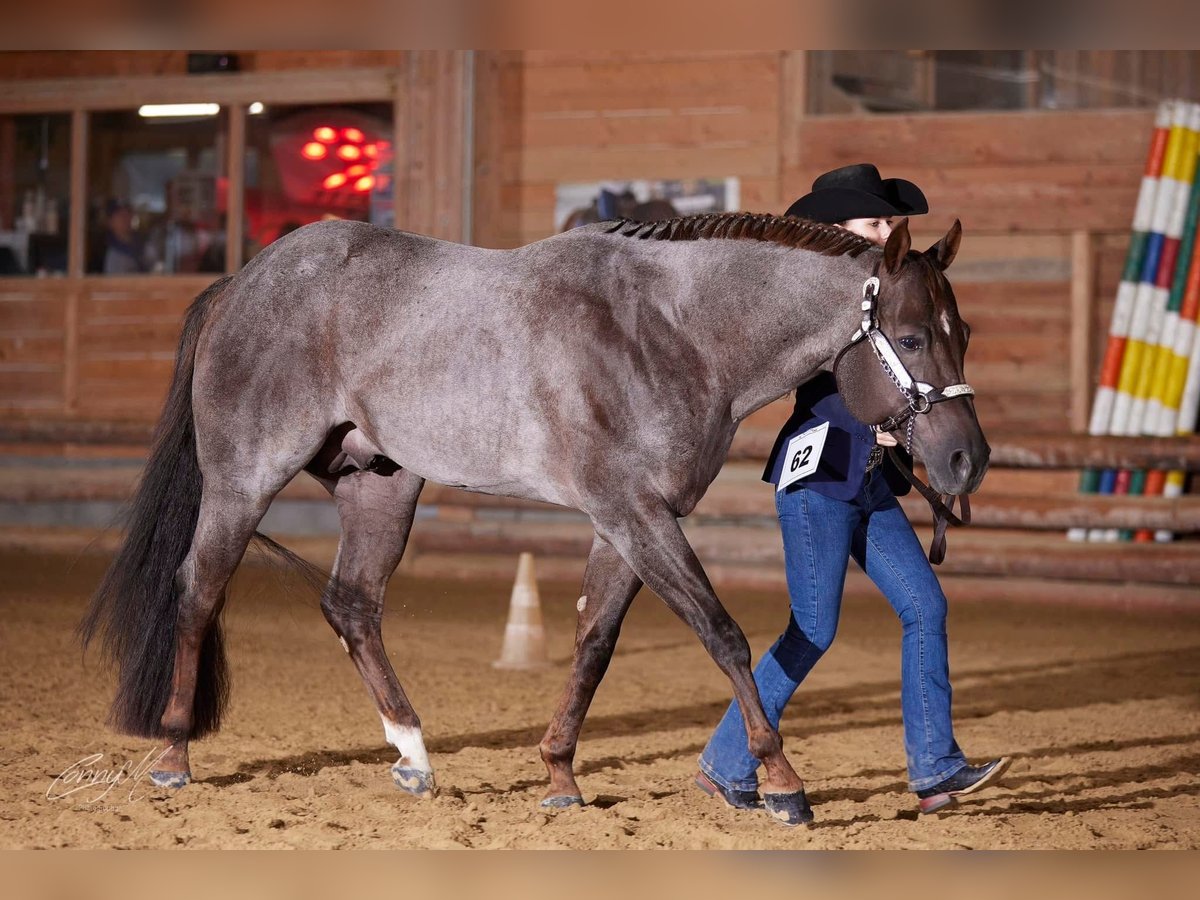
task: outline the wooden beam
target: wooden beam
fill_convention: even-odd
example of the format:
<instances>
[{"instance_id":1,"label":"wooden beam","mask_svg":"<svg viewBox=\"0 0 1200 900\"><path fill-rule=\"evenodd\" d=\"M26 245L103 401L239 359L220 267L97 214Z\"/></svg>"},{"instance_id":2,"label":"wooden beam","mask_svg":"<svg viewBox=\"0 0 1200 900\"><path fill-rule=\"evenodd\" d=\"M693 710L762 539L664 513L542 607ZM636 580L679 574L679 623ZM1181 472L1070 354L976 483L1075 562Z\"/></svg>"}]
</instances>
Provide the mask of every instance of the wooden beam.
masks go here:
<instances>
[{"instance_id":1,"label":"wooden beam","mask_svg":"<svg viewBox=\"0 0 1200 900\"><path fill-rule=\"evenodd\" d=\"M780 173L800 166L802 158L803 127L808 111L808 53L804 50L790 50L781 52L779 130Z\"/></svg>"},{"instance_id":2,"label":"wooden beam","mask_svg":"<svg viewBox=\"0 0 1200 900\"><path fill-rule=\"evenodd\" d=\"M503 75L505 68L520 63L511 59L510 51L476 51L474 68L473 141L473 187L470 242L478 246L493 248L501 246L502 237L499 222L502 212L501 194L502 178L500 163L504 151L503 140L505 116L514 108L503 92Z\"/></svg>"},{"instance_id":3,"label":"wooden beam","mask_svg":"<svg viewBox=\"0 0 1200 900\"><path fill-rule=\"evenodd\" d=\"M86 259L87 211L87 154L89 143L89 114L84 110L76 109L72 111L71 132L68 231L68 277L81 278L85 273Z\"/></svg>"},{"instance_id":4,"label":"wooden beam","mask_svg":"<svg viewBox=\"0 0 1200 900\"><path fill-rule=\"evenodd\" d=\"M1200 471L1200 436L1169 438L1092 436L1088 435L1046 435L1015 438L991 437L991 465L996 466L1026 468L1071 469L1087 467Z\"/></svg>"},{"instance_id":5,"label":"wooden beam","mask_svg":"<svg viewBox=\"0 0 1200 900\"><path fill-rule=\"evenodd\" d=\"M397 82L394 98L395 153L393 162L395 222L397 228L454 241L463 240L464 125L465 53L461 51L414 50L409 52Z\"/></svg>"},{"instance_id":6,"label":"wooden beam","mask_svg":"<svg viewBox=\"0 0 1200 900\"><path fill-rule=\"evenodd\" d=\"M1089 420L1093 371L1092 349L1093 343L1093 304L1095 293L1093 238L1088 231L1078 230L1072 233L1071 252L1072 279L1071 284L1069 373L1070 393L1070 407L1069 422L1071 430L1076 433L1086 433Z\"/></svg>"},{"instance_id":7,"label":"wooden beam","mask_svg":"<svg viewBox=\"0 0 1200 900\"><path fill-rule=\"evenodd\" d=\"M44 112L124 108L149 103L215 102L222 105L247 104L258 101L268 104L299 104L388 101L392 98L394 69L388 68L232 73L226 74L107 78L73 78L0 81L0 112Z\"/></svg>"},{"instance_id":8,"label":"wooden beam","mask_svg":"<svg viewBox=\"0 0 1200 900\"><path fill-rule=\"evenodd\" d=\"M1120 495L1028 496L1006 496L993 493L972 500L972 527L1032 529L1062 531L1070 528L1137 529L1165 530L1177 533L1200 533L1200 497L1190 496L1173 498ZM929 525L933 514L924 499L914 493L902 498L901 502L912 523Z\"/></svg>"},{"instance_id":9,"label":"wooden beam","mask_svg":"<svg viewBox=\"0 0 1200 900\"><path fill-rule=\"evenodd\" d=\"M988 435L992 467L1038 469L1116 468L1200 471L1200 437L1121 437L1062 434ZM729 459L742 460L763 460L769 453L777 435L777 430L760 427L742 427L735 437Z\"/></svg>"},{"instance_id":10,"label":"wooden beam","mask_svg":"<svg viewBox=\"0 0 1200 900\"><path fill-rule=\"evenodd\" d=\"M1140 584L1200 585L1200 555L1181 545L1109 544L1071 544L1063 540L1037 547L1023 546L1019 548L960 540L955 547L956 534L951 533L945 562L939 568L939 573L1000 577L1031 577L1103 582L1136 582Z\"/></svg>"},{"instance_id":11,"label":"wooden beam","mask_svg":"<svg viewBox=\"0 0 1200 900\"><path fill-rule=\"evenodd\" d=\"M227 197L225 271L229 273L237 272L243 266L244 224L245 148L246 128L246 106L239 104L228 107L227 172Z\"/></svg>"},{"instance_id":12,"label":"wooden beam","mask_svg":"<svg viewBox=\"0 0 1200 900\"><path fill-rule=\"evenodd\" d=\"M25 443L52 444L61 443L115 445L149 445L154 428L153 424L110 421L76 421L57 419L0 419L0 443Z\"/></svg>"},{"instance_id":13,"label":"wooden beam","mask_svg":"<svg viewBox=\"0 0 1200 900\"><path fill-rule=\"evenodd\" d=\"M394 227L403 230L414 230L410 212L412 192L410 183L412 160L410 145L410 132L412 116L412 94L410 88L413 51L406 51L407 59L397 75L392 98L393 108L393 136L392 162Z\"/></svg>"}]
</instances>

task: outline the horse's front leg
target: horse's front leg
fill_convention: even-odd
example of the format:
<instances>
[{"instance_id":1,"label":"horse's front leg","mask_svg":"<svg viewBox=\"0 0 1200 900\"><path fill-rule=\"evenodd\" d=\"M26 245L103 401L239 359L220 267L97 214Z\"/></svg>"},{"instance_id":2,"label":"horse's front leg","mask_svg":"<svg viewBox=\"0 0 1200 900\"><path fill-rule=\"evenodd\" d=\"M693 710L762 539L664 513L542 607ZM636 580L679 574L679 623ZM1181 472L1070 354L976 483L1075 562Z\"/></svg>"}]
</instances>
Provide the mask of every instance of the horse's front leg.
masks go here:
<instances>
[{"instance_id":1,"label":"horse's front leg","mask_svg":"<svg viewBox=\"0 0 1200 900\"><path fill-rule=\"evenodd\" d=\"M749 646L743 632L721 604L676 519L674 512L659 498L642 498L620 514L606 516L604 523L597 521L597 531L619 551L639 578L662 598L671 610L693 628L714 661L730 679L745 722L750 752L764 764L768 778L759 786L767 810L788 825L808 824L813 818L804 793L803 784L783 752L780 734L767 718L752 676Z\"/></svg>"},{"instance_id":2,"label":"horse's front leg","mask_svg":"<svg viewBox=\"0 0 1200 900\"><path fill-rule=\"evenodd\" d=\"M607 541L597 536L594 540L584 577L582 594L577 603L578 615L573 663L570 678L553 719L540 745L541 756L549 771L550 786L541 806L557 808L583 804L582 796L574 777L573 762L583 721L598 686L608 667L625 614L642 583L625 561Z\"/></svg>"}]
</instances>

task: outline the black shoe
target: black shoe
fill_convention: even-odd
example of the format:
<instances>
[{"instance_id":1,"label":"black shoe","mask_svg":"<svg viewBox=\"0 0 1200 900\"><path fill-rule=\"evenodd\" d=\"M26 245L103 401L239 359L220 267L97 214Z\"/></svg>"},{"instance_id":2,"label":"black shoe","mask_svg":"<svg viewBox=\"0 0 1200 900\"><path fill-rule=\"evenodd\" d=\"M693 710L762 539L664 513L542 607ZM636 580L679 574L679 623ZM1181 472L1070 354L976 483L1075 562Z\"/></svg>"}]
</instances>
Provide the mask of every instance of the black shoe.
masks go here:
<instances>
[{"instance_id":1,"label":"black shoe","mask_svg":"<svg viewBox=\"0 0 1200 900\"><path fill-rule=\"evenodd\" d=\"M920 813L931 813L954 803L957 796L970 794L995 783L1007 769L1012 761L1011 757L1004 757L978 766L965 766L948 778L933 787L917 791Z\"/></svg>"},{"instance_id":2,"label":"black shoe","mask_svg":"<svg viewBox=\"0 0 1200 900\"><path fill-rule=\"evenodd\" d=\"M763 808L763 804L756 791L736 790L722 787L711 779L704 772L698 772L695 778L696 785L708 795L720 798L727 806L738 809L757 810Z\"/></svg>"}]
</instances>

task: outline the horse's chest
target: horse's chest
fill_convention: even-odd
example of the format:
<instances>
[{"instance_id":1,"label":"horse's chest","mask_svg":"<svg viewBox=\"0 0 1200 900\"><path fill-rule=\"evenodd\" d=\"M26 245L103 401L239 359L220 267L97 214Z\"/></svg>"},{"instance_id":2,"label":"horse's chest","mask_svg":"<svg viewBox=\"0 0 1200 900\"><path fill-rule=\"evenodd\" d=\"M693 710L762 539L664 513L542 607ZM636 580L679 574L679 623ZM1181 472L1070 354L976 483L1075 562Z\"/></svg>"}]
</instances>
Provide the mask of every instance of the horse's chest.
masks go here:
<instances>
[{"instance_id":1,"label":"horse's chest","mask_svg":"<svg viewBox=\"0 0 1200 900\"><path fill-rule=\"evenodd\" d=\"M732 425L708 433L696 432L693 436L679 438L663 469L667 483L663 485L663 493L669 499L679 515L688 515L706 492L725 462L735 429Z\"/></svg>"}]
</instances>

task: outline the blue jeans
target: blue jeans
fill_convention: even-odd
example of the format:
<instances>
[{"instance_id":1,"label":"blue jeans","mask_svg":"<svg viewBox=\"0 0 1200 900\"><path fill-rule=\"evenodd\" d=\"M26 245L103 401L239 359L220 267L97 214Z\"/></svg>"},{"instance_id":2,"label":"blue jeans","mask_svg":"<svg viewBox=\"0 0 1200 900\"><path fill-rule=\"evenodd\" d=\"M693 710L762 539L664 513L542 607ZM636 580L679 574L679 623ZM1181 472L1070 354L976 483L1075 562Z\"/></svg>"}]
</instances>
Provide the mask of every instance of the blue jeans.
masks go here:
<instances>
[{"instance_id":1,"label":"blue jeans","mask_svg":"<svg viewBox=\"0 0 1200 900\"><path fill-rule=\"evenodd\" d=\"M954 739L951 720L951 689L948 670L945 597L913 529L879 469L868 472L863 487L853 501L833 500L807 488L776 494L776 506L782 532L791 609L789 626L758 664L754 676L767 717L775 727L795 690L832 643L837 627L848 557L852 557L884 594L901 620L901 702L910 791L934 786L966 765L966 759ZM728 709L700 758L700 768L714 781L728 789L756 790L759 761L749 753L742 715L736 700Z\"/></svg>"}]
</instances>

